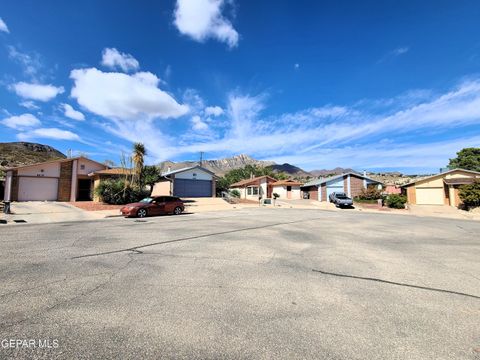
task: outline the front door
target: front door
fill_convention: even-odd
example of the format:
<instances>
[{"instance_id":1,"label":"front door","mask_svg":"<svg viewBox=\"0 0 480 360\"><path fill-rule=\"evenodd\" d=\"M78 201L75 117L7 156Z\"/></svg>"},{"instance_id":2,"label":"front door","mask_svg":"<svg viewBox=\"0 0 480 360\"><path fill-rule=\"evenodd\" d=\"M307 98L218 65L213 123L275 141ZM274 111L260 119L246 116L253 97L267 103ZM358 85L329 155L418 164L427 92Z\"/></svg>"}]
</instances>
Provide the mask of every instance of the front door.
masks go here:
<instances>
[{"instance_id":1,"label":"front door","mask_svg":"<svg viewBox=\"0 0 480 360\"><path fill-rule=\"evenodd\" d=\"M79 178L78 183L77 201L90 201L92 200L91 195L91 180L89 179L80 179Z\"/></svg>"},{"instance_id":2,"label":"front door","mask_svg":"<svg viewBox=\"0 0 480 360\"><path fill-rule=\"evenodd\" d=\"M290 199L291 199L291 192L292 188L291 186L287 186L287 198Z\"/></svg>"}]
</instances>

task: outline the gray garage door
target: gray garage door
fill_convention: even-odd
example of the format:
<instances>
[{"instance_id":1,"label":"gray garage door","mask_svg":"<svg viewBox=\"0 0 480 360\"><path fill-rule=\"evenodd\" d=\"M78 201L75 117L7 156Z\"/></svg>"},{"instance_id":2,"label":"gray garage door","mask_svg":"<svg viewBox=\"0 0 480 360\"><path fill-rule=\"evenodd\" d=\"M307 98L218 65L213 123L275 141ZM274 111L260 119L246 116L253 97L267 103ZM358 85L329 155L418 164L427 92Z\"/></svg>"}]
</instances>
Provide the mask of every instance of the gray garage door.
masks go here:
<instances>
[{"instance_id":1,"label":"gray garage door","mask_svg":"<svg viewBox=\"0 0 480 360\"><path fill-rule=\"evenodd\" d=\"M183 197L212 197L212 181L206 180L201 180L179 179L174 179L174 196Z\"/></svg>"}]
</instances>

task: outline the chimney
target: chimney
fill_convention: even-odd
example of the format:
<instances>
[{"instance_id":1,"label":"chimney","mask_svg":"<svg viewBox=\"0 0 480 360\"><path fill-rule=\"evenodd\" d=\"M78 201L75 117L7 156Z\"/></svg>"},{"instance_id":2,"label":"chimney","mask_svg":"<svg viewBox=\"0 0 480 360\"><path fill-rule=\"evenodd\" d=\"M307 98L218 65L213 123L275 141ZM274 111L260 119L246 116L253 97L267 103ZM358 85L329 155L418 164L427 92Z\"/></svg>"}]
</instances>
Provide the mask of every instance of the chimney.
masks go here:
<instances>
[{"instance_id":1,"label":"chimney","mask_svg":"<svg viewBox=\"0 0 480 360\"><path fill-rule=\"evenodd\" d=\"M168 165L167 172L170 172L171 171L171 167L169 166Z\"/></svg>"},{"instance_id":2,"label":"chimney","mask_svg":"<svg viewBox=\"0 0 480 360\"><path fill-rule=\"evenodd\" d=\"M365 169L363 172L363 176L366 177L367 175L367 173Z\"/></svg>"}]
</instances>

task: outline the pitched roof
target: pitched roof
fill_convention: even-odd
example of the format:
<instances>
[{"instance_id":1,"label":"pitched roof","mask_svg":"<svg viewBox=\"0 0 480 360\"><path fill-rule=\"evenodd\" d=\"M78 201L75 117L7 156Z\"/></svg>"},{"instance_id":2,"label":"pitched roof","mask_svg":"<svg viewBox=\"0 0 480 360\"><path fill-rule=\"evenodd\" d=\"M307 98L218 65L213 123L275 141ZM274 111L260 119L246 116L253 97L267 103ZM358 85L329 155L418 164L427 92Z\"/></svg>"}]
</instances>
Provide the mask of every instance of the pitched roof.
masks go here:
<instances>
[{"instance_id":1,"label":"pitched roof","mask_svg":"<svg viewBox=\"0 0 480 360\"><path fill-rule=\"evenodd\" d=\"M480 176L480 172L469 170L458 168L457 168L437 174L419 179L406 184L402 185L402 187L406 187L414 184L421 181L432 179L436 177L440 177L454 172L459 171L470 173L473 175L477 175Z\"/></svg>"},{"instance_id":2,"label":"pitched roof","mask_svg":"<svg viewBox=\"0 0 480 360\"><path fill-rule=\"evenodd\" d=\"M277 180L272 177L265 175L264 176L254 177L254 178L242 180L233 184L230 185L230 187L243 187L249 185L257 185L261 182L259 181L265 178L267 181L270 180L273 182L274 182Z\"/></svg>"},{"instance_id":3,"label":"pitched roof","mask_svg":"<svg viewBox=\"0 0 480 360\"><path fill-rule=\"evenodd\" d=\"M107 169L95 171L89 174L89 176L94 175L130 175L133 173L133 169L121 168L110 168L112 169Z\"/></svg>"},{"instance_id":4,"label":"pitched roof","mask_svg":"<svg viewBox=\"0 0 480 360\"><path fill-rule=\"evenodd\" d=\"M212 175L216 177L215 173L199 165L194 165L196 166L187 167L170 171L165 172L160 175L164 176L168 176L174 174L181 173L190 170L195 169L199 169Z\"/></svg>"},{"instance_id":5,"label":"pitched roof","mask_svg":"<svg viewBox=\"0 0 480 360\"><path fill-rule=\"evenodd\" d=\"M310 181L304 184L302 187L306 187L315 185L318 186L327 182L341 178L348 175L352 175L360 178L365 179L378 184L383 184L381 181L375 180L371 178L355 172L346 172L348 173L343 173L338 175L334 175L329 177L316 179Z\"/></svg>"},{"instance_id":6,"label":"pitched roof","mask_svg":"<svg viewBox=\"0 0 480 360\"><path fill-rule=\"evenodd\" d=\"M301 182L296 181L292 180L280 180L270 184L273 186L300 186L304 184Z\"/></svg>"},{"instance_id":7,"label":"pitched roof","mask_svg":"<svg viewBox=\"0 0 480 360\"><path fill-rule=\"evenodd\" d=\"M24 165L15 167L5 168L4 171L14 170L24 168L35 166L52 163L59 162L66 162L75 160L84 159L88 161L93 162L106 167L106 169L110 167L106 165L91 159L87 158L83 156L78 156L80 157L67 158L51 160L43 162L30 164L28 165Z\"/></svg>"},{"instance_id":8,"label":"pitched roof","mask_svg":"<svg viewBox=\"0 0 480 360\"><path fill-rule=\"evenodd\" d=\"M476 179L471 177L466 177L464 178L459 178L443 179L443 182L448 185L461 185L472 184L477 180L479 180L480 182L480 179Z\"/></svg>"}]
</instances>

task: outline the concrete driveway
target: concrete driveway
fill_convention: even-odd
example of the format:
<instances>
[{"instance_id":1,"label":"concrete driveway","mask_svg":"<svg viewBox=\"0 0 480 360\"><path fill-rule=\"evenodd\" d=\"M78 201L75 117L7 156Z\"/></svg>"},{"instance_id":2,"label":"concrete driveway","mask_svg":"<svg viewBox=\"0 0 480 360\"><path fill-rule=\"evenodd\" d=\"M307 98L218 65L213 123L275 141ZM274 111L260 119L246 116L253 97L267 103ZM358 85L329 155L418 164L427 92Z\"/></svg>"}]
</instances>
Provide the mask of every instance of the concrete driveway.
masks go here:
<instances>
[{"instance_id":1,"label":"concrete driveway","mask_svg":"<svg viewBox=\"0 0 480 360\"><path fill-rule=\"evenodd\" d=\"M50 341L51 349L0 347L0 358L15 356L19 358L142 358L147 359L172 358L355 359L480 359L480 226L478 222L356 212L337 212L313 210L253 208L230 212L214 212L177 216L166 216L139 220L118 218L101 221L3 227L0 236L0 339L41 339Z\"/></svg>"},{"instance_id":2,"label":"concrete driveway","mask_svg":"<svg viewBox=\"0 0 480 360\"><path fill-rule=\"evenodd\" d=\"M2 214L2 219L6 219L9 224L22 223L36 224L71 221L82 221L102 218L106 215L85 211L64 202L44 201L30 201L28 202L13 202L11 205L12 214Z\"/></svg>"}]
</instances>

